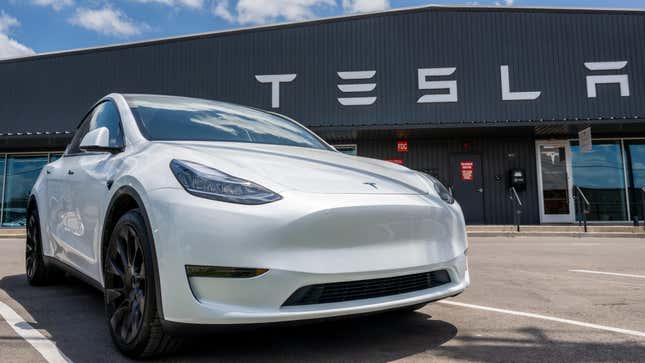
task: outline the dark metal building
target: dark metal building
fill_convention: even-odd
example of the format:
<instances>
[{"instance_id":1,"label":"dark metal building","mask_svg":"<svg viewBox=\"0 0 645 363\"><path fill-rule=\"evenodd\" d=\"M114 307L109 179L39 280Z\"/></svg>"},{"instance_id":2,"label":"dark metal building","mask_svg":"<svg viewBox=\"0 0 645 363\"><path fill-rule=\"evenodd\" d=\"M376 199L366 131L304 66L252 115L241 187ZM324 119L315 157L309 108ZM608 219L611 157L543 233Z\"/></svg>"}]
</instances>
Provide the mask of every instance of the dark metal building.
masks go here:
<instances>
[{"instance_id":1,"label":"dark metal building","mask_svg":"<svg viewBox=\"0 0 645 363\"><path fill-rule=\"evenodd\" d=\"M525 183L516 185L517 195L523 204L522 224L573 222L578 212L574 197L583 194L590 201L588 217L597 222L625 222L642 215L641 201L645 179L645 12L621 10L539 9L434 6L206 34L50 54L0 61L0 100L0 143L3 196L2 226L21 225L25 194L38 171L48 160L59 155L84 112L98 99L109 92L172 94L222 100L274 110L297 119L346 152L389 160L431 173L452 187L470 223L511 224L515 210L508 173L522 171ZM594 143L577 144L578 132L590 126Z\"/></svg>"}]
</instances>

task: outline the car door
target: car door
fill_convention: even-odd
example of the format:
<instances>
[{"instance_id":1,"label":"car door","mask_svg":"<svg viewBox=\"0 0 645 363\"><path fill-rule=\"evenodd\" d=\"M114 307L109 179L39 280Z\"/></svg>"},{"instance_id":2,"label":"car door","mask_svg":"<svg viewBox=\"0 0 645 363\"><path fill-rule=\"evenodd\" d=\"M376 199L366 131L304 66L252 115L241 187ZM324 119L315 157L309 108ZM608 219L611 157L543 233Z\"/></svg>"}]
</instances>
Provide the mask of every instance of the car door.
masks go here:
<instances>
[{"instance_id":1,"label":"car door","mask_svg":"<svg viewBox=\"0 0 645 363\"><path fill-rule=\"evenodd\" d=\"M98 261L98 251L100 243L100 233L105 207L108 202L109 188L116 169L114 165L121 161L117 155L109 152L88 152L79 149L75 155L68 157L61 173L65 180L62 193L69 202L66 207L66 212L61 222L68 248L62 251L65 261L88 276L98 279L100 267ZM110 146L120 148L124 147L124 140L120 117L116 105L110 101L106 101L96 106L89 119L88 132L100 127L107 127L109 131Z\"/></svg>"},{"instance_id":2,"label":"car door","mask_svg":"<svg viewBox=\"0 0 645 363\"><path fill-rule=\"evenodd\" d=\"M45 167L47 182L47 237L51 250L56 258L70 264L66 259L70 253L66 252L75 246L82 227L77 211L73 208L73 190L69 188L70 176L69 172L74 169L77 162L77 158L82 152L79 147L82 139L89 131L90 121L94 110L91 110L82 121L69 145L61 158Z\"/></svg>"}]
</instances>

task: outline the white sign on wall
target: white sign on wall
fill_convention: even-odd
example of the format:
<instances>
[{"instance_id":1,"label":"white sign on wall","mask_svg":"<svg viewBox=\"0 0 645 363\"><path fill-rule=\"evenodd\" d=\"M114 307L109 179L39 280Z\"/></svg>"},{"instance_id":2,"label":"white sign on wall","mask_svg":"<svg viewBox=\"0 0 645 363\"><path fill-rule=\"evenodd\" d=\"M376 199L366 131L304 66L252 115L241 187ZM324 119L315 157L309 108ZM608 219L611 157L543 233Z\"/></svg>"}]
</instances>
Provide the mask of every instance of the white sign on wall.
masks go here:
<instances>
[{"instance_id":1,"label":"white sign on wall","mask_svg":"<svg viewBox=\"0 0 645 363\"><path fill-rule=\"evenodd\" d=\"M592 142L591 127L589 127L582 130L578 132L579 140L579 145L580 151L584 153L587 152L591 152L592 150Z\"/></svg>"}]
</instances>

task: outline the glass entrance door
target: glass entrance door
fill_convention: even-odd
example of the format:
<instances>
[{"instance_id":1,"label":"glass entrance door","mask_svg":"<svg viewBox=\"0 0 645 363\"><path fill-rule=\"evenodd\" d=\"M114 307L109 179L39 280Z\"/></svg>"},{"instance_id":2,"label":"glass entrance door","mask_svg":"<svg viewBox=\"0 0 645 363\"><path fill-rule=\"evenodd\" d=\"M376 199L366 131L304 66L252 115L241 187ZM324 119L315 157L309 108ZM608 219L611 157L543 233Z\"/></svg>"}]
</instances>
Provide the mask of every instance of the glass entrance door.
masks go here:
<instances>
[{"instance_id":1,"label":"glass entrance door","mask_svg":"<svg viewBox=\"0 0 645 363\"><path fill-rule=\"evenodd\" d=\"M539 142L536 144L537 148L537 159L539 189L540 215L542 223L571 223L575 221L575 211L571 191L571 160L569 144L566 140L562 142Z\"/></svg>"}]
</instances>

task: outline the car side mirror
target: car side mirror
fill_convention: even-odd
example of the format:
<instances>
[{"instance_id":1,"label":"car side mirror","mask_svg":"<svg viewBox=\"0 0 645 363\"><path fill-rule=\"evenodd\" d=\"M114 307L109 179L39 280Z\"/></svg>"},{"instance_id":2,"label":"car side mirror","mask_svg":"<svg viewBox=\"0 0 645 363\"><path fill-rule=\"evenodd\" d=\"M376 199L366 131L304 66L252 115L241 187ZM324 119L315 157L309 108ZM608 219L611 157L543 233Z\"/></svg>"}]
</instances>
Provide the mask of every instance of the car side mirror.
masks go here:
<instances>
[{"instance_id":1,"label":"car side mirror","mask_svg":"<svg viewBox=\"0 0 645 363\"><path fill-rule=\"evenodd\" d=\"M87 133L83 138L80 145L80 149L86 151L109 152L113 153L122 151L122 147L118 147L110 146L109 137L109 129L106 127L99 127Z\"/></svg>"}]
</instances>

